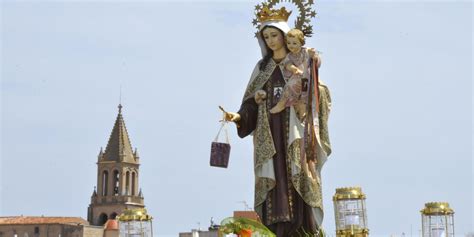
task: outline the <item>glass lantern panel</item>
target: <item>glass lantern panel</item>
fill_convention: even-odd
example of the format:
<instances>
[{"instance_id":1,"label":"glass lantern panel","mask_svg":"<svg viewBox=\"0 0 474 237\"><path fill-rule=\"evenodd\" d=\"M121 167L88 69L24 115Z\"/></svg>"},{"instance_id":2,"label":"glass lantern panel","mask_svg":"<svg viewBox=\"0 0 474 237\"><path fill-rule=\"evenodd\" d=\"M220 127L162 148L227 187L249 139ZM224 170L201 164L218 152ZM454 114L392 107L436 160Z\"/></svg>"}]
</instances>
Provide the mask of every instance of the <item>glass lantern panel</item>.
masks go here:
<instances>
[{"instance_id":1,"label":"glass lantern panel","mask_svg":"<svg viewBox=\"0 0 474 237\"><path fill-rule=\"evenodd\" d=\"M152 237L152 232L151 234L152 229L151 226L151 222L149 221L143 221L142 224L141 229L142 227L142 232L144 233L144 237Z\"/></svg>"},{"instance_id":2,"label":"glass lantern panel","mask_svg":"<svg viewBox=\"0 0 474 237\"><path fill-rule=\"evenodd\" d=\"M363 208L362 200L341 200L336 202L336 227L338 230L342 230L354 227L364 229L362 228L366 228L365 210Z\"/></svg>"},{"instance_id":3,"label":"glass lantern panel","mask_svg":"<svg viewBox=\"0 0 474 237\"><path fill-rule=\"evenodd\" d=\"M447 218L447 229L448 237L454 237L454 221L453 214L447 216L448 220Z\"/></svg>"},{"instance_id":4,"label":"glass lantern panel","mask_svg":"<svg viewBox=\"0 0 474 237\"><path fill-rule=\"evenodd\" d=\"M147 221L131 221L127 222L121 222L119 223L120 229L120 237L151 237L151 222Z\"/></svg>"},{"instance_id":5,"label":"glass lantern panel","mask_svg":"<svg viewBox=\"0 0 474 237\"><path fill-rule=\"evenodd\" d=\"M448 233L447 224L447 216L441 215L424 215L423 218L423 237L450 237L450 234Z\"/></svg>"},{"instance_id":6,"label":"glass lantern panel","mask_svg":"<svg viewBox=\"0 0 474 237\"><path fill-rule=\"evenodd\" d=\"M362 214L361 212L361 224L360 224L362 228L368 228L367 218L367 214L365 200L360 200L361 210Z\"/></svg>"}]
</instances>

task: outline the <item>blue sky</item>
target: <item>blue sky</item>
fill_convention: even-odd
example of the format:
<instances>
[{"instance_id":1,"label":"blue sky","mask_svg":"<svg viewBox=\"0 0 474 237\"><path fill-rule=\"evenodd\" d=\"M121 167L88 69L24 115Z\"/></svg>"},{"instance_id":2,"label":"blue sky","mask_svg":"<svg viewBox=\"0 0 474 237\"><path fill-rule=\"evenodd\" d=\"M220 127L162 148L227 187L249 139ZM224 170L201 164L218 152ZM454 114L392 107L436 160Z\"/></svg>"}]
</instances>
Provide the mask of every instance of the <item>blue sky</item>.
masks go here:
<instances>
[{"instance_id":1,"label":"blue sky","mask_svg":"<svg viewBox=\"0 0 474 237\"><path fill-rule=\"evenodd\" d=\"M219 221L244 207L241 200L253 204L252 138L239 139L232 124L229 129L232 148L229 169L210 168L208 164L210 143L218 131L221 105L229 111L237 110L251 71L261 56L251 23L255 1L213 2L182 2L146 1L141 2L79 1L1 1L1 164L0 215L86 216L91 194L96 183L96 159L101 147L105 147L117 113L121 86L124 117L133 146L138 148L142 162L140 180L148 210L155 218L155 235L173 236L196 227L207 228L211 217ZM472 139L472 2L423 1L318 1L315 6L318 16L313 22L315 34L306 44L323 52L323 64L319 74L331 89L333 102L330 125L333 153L323 170L323 191L326 216L323 224L329 233L334 233L333 194L338 187L359 185L367 195L368 218L371 235L399 235L403 233L416 235L421 227L419 211L427 201L448 201L455 211L456 235L474 231Z\"/></svg>"}]
</instances>

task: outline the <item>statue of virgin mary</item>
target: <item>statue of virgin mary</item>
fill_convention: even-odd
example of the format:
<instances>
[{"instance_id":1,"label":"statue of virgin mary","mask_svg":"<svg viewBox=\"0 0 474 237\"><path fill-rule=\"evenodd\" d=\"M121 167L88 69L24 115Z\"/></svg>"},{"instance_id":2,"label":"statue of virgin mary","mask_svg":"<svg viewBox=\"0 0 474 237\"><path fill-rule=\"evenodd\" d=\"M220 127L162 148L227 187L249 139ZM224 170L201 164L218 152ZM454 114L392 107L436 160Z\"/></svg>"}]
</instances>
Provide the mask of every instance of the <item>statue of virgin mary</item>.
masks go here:
<instances>
[{"instance_id":1,"label":"statue of virgin mary","mask_svg":"<svg viewBox=\"0 0 474 237\"><path fill-rule=\"evenodd\" d=\"M289 52L285 43L285 35L290 29L287 23L289 13L284 8L277 10L271 10L265 7L258 17L260 24L257 36L258 42L261 48L262 58L255 66L244 94L240 108L237 113L225 112L226 121L232 121L236 123L239 137L243 138L252 135L254 147L254 164L255 184L254 207L264 224L279 237L296 236L314 236L320 234L320 229L323 218L323 211L321 185L321 169L331 151L327 127L327 123L331 102L328 88L323 83L313 84L312 92L315 96L309 100L307 116L299 119L293 107L288 107L278 113L272 114L268 111L274 107L281 97L281 92L289 78L285 77L283 72L284 68L283 62ZM313 64L317 71L320 64L320 57L316 54L313 59ZM314 134L314 142L307 142L308 132Z\"/></svg>"}]
</instances>

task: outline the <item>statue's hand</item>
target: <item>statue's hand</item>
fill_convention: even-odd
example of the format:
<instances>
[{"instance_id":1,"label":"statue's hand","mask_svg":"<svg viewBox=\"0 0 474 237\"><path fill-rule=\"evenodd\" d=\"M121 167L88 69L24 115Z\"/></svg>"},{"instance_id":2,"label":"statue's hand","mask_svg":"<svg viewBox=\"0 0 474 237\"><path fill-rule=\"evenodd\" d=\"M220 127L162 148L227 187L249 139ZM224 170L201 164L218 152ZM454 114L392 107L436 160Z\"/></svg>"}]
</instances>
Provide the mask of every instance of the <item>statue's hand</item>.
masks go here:
<instances>
[{"instance_id":1,"label":"statue's hand","mask_svg":"<svg viewBox=\"0 0 474 237\"><path fill-rule=\"evenodd\" d=\"M224 117L225 121L227 121L236 122L240 120L241 118L240 114L233 112L224 112Z\"/></svg>"},{"instance_id":2,"label":"statue's hand","mask_svg":"<svg viewBox=\"0 0 474 237\"><path fill-rule=\"evenodd\" d=\"M263 90L258 90L255 94L254 98L256 103L259 105L262 104L265 99L266 99L267 95L265 91Z\"/></svg>"},{"instance_id":3,"label":"statue's hand","mask_svg":"<svg viewBox=\"0 0 474 237\"><path fill-rule=\"evenodd\" d=\"M219 108L223 113L223 121L229 121L237 123L241 118L240 114L232 112L226 112L222 106L219 106ZM237 125L238 128L239 126L239 124L235 124Z\"/></svg>"}]
</instances>

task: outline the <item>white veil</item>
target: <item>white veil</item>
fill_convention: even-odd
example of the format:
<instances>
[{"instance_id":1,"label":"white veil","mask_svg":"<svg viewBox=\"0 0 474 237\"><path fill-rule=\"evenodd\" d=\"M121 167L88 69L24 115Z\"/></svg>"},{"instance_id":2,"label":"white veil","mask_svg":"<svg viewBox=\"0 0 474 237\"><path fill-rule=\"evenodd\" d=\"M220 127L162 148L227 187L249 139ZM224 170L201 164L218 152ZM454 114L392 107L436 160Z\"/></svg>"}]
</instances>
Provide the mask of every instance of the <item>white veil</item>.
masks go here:
<instances>
[{"instance_id":1,"label":"white veil","mask_svg":"<svg viewBox=\"0 0 474 237\"><path fill-rule=\"evenodd\" d=\"M260 46L261 49L262 57L266 56L268 52L267 51L265 43L261 36L261 33L260 33L263 28L267 26L271 26L279 29L286 35L290 29L290 28L287 23L288 22L282 21L268 21L261 24L259 31L257 35L258 42Z\"/></svg>"}]
</instances>

